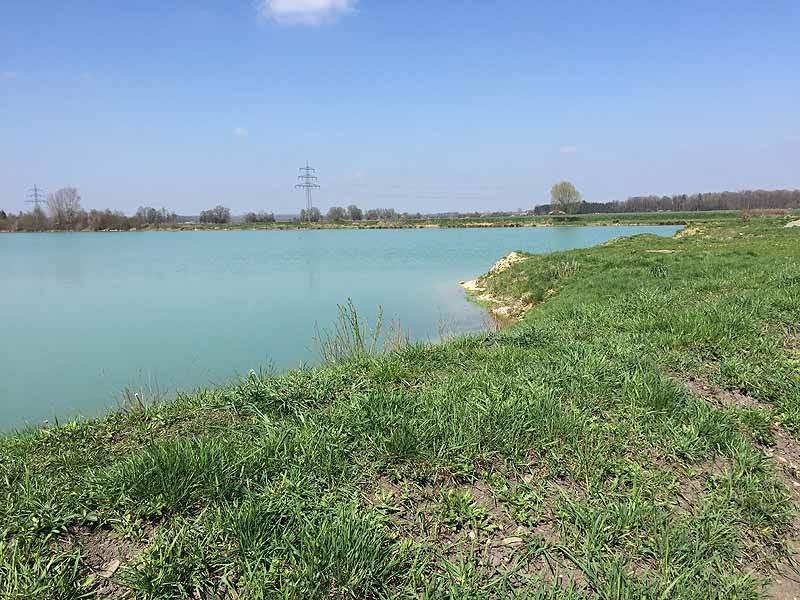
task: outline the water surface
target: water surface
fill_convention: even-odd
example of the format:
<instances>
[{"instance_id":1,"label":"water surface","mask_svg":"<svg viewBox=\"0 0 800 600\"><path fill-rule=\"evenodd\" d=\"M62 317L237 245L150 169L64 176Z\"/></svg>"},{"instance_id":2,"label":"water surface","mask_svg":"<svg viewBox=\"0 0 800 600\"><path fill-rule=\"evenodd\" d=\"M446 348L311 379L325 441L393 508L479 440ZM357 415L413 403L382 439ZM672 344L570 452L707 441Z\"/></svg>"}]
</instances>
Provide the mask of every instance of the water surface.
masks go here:
<instances>
[{"instance_id":1,"label":"water surface","mask_svg":"<svg viewBox=\"0 0 800 600\"><path fill-rule=\"evenodd\" d=\"M334 321L338 305L350 297L361 311L372 316L381 305L386 319L397 319L413 338L437 339L440 325L461 332L480 328L485 320L482 309L466 301L458 282L484 273L497 259L511 251L544 252L595 245L615 237L640 233L674 234L680 227L657 226L649 227L587 227L387 230L239 231L40 234L0 234L2 274L0 308L0 431L48 420L97 415L119 404L123 388L158 390L163 394L229 382L237 375L270 365L278 371L316 362L318 355L314 340L316 322L323 328Z\"/></svg>"}]
</instances>

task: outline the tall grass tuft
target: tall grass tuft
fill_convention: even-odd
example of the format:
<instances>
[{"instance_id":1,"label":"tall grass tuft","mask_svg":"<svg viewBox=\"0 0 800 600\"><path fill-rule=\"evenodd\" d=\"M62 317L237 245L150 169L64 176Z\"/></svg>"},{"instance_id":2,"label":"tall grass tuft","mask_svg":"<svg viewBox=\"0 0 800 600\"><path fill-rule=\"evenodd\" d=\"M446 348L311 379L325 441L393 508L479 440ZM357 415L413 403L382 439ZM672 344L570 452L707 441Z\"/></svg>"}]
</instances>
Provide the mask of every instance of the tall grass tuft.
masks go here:
<instances>
[{"instance_id":1,"label":"tall grass tuft","mask_svg":"<svg viewBox=\"0 0 800 600\"><path fill-rule=\"evenodd\" d=\"M241 490L245 483L242 471L242 459L234 444L222 439L182 437L156 443L138 450L116 464L99 479L101 494L111 506L128 506L143 514L159 514L165 511L187 510L211 501L229 497Z\"/></svg>"},{"instance_id":2,"label":"tall grass tuft","mask_svg":"<svg viewBox=\"0 0 800 600\"><path fill-rule=\"evenodd\" d=\"M656 262L650 266L649 270L651 275L656 278L665 278L669 276L669 271L667 267L661 262Z\"/></svg>"},{"instance_id":3,"label":"tall grass tuft","mask_svg":"<svg viewBox=\"0 0 800 600\"><path fill-rule=\"evenodd\" d=\"M579 269L579 263L575 260L563 260L550 265L549 270L552 279L561 279L569 277L575 274Z\"/></svg>"},{"instance_id":4,"label":"tall grass tuft","mask_svg":"<svg viewBox=\"0 0 800 600\"><path fill-rule=\"evenodd\" d=\"M346 304L338 305L338 314L337 319L331 331L321 330L317 327L316 339L320 347L320 352L323 360L328 363L336 362L348 359L373 355L376 351L382 328L383 314L382 307L379 307L374 327L370 329L362 323L352 299L348 298Z\"/></svg>"},{"instance_id":5,"label":"tall grass tuft","mask_svg":"<svg viewBox=\"0 0 800 600\"><path fill-rule=\"evenodd\" d=\"M149 406L155 406L164 402L167 398L167 394L161 390L157 382L148 382L140 385L138 390L127 386L123 389L121 394L120 409L124 412L138 412L143 411Z\"/></svg>"},{"instance_id":6,"label":"tall grass tuft","mask_svg":"<svg viewBox=\"0 0 800 600\"><path fill-rule=\"evenodd\" d=\"M317 325L315 339L319 346L322 360L326 363L333 363L351 359L372 356L382 351L397 351L408 345L410 340L397 321L392 321L384 329L383 310L379 305L374 325L370 327L363 323L352 300L349 297L346 303L338 306L338 313L336 322L331 330L320 330Z\"/></svg>"}]
</instances>

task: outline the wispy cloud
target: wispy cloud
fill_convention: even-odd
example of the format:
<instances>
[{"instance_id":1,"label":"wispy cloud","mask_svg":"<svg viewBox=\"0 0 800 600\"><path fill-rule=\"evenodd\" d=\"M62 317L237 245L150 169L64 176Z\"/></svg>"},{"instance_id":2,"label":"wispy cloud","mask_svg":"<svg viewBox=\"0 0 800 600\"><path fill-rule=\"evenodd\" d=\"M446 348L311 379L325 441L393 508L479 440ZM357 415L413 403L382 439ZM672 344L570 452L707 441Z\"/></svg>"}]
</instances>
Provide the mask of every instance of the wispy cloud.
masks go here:
<instances>
[{"instance_id":1,"label":"wispy cloud","mask_svg":"<svg viewBox=\"0 0 800 600\"><path fill-rule=\"evenodd\" d=\"M2 78L4 79L11 80L16 79L18 74L16 71L6 70L2 72Z\"/></svg>"},{"instance_id":2,"label":"wispy cloud","mask_svg":"<svg viewBox=\"0 0 800 600\"><path fill-rule=\"evenodd\" d=\"M357 0L258 0L258 10L261 18L284 24L311 25L318 25L354 11Z\"/></svg>"},{"instance_id":3,"label":"wispy cloud","mask_svg":"<svg viewBox=\"0 0 800 600\"><path fill-rule=\"evenodd\" d=\"M249 133L248 130L242 127L237 127L233 129L232 134L236 137L241 138L248 137Z\"/></svg>"},{"instance_id":4,"label":"wispy cloud","mask_svg":"<svg viewBox=\"0 0 800 600\"><path fill-rule=\"evenodd\" d=\"M577 152L577 148L575 146L567 145L568 146L564 146L560 147L559 152L562 154L574 154Z\"/></svg>"}]
</instances>

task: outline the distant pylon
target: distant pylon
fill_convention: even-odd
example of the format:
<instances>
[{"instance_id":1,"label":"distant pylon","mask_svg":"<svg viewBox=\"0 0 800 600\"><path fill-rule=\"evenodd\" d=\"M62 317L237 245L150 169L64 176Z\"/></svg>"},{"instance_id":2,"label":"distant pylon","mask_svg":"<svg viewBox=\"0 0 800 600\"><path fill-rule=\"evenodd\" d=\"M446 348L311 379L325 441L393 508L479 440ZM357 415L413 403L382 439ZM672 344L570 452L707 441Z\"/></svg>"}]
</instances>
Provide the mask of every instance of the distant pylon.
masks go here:
<instances>
[{"instance_id":1,"label":"distant pylon","mask_svg":"<svg viewBox=\"0 0 800 600\"><path fill-rule=\"evenodd\" d=\"M301 173L298 177L299 182L295 187L304 189L306 196L306 216L307 220L311 221L311 216L310 212L313 205L312 202L312 190L320 187L317 182L317 178L315 174L315 169L310 167L310 166L307 160L306 166L299 169Z\"/></svg>"},{"instance_id":2,"label":"distant pylon","mask_svg":"<svg viewBox=\"0 0 800 600\"><path fill-rule=\"evenodd\" d=\"M41 204L43 204L46 202L45 197L45 191L35 185L28 190L27 198L26 203L30 203L37 207Z\"/></svg>"}]
</instances>

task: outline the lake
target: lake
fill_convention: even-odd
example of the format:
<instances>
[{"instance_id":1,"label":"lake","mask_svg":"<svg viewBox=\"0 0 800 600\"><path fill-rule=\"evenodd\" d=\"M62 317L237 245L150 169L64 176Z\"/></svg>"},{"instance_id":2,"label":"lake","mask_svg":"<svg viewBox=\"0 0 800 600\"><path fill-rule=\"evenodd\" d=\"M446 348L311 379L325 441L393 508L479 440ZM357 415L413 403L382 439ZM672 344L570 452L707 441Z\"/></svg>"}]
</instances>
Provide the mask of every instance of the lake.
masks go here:
<instances>
[{"instance_id":1,"label":"lake","mask_svg":"<svg viewBox=\"0 0 800 600\"><path fill-rule=\"evenodd\" d=\"M336 320L337 306L350 298L368 319L382 306L385 321L395 319L412 338L438 340L442 325L449 333L478 330L486 323L484 311L466 300L458 282L485 273L495 261L511 251L546 252L595 245L619 236L648 233L671 236L680 228L675 226L613 227L275 231L226 231L35 234L0 234L2 289L0 296L0 429L5 431L48 420L97 415L119 405L125 388L169 396L177 391L225 384L253 369L272 367L277 371L319 362L314 340L317 323L322 330Z\"/></svg>"}]
</instances>

